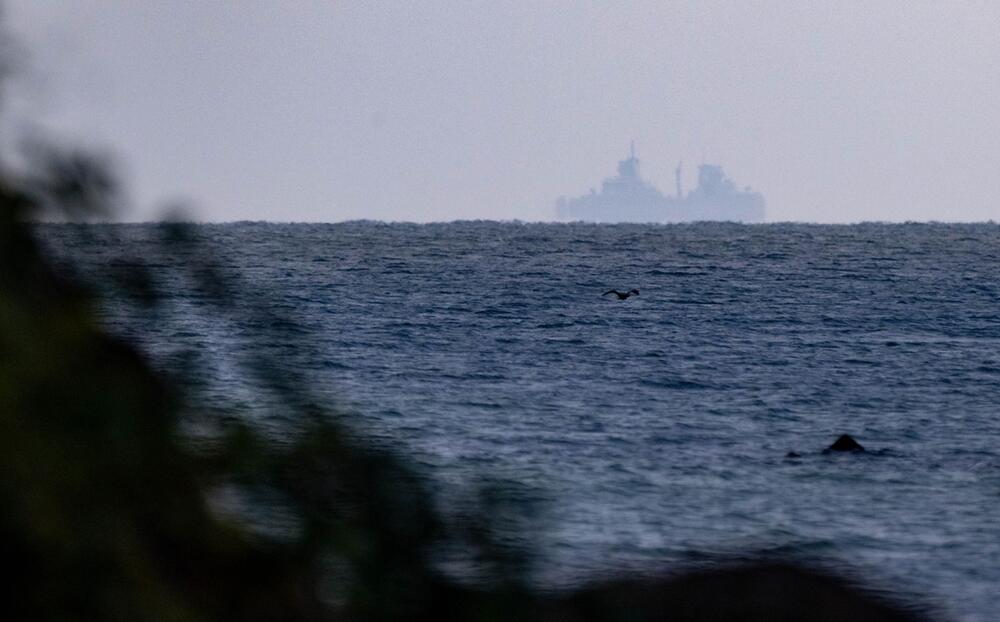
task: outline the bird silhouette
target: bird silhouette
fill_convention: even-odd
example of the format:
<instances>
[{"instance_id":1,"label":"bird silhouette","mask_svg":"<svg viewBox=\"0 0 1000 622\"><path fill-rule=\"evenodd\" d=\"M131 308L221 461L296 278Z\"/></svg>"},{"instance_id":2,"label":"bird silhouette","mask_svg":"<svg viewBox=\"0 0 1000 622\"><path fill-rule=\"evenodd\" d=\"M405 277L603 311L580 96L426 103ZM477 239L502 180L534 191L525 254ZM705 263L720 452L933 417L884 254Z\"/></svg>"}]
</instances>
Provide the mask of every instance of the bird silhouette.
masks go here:
<instances>
[{"instance_id":1,"label":"bird silhouette","mask_svg":"<svg viewBox=\"0 0 1000 622\"><path fill-rule=\"evenodd\" d=\"M602 294L602 297L609 294L613 294L617 296L618 300L625 300L631 296L635 295L639 295L639 289L632 289L626 292L620 292L616 289L612 289Z\"/></svg>"}]
</instances>

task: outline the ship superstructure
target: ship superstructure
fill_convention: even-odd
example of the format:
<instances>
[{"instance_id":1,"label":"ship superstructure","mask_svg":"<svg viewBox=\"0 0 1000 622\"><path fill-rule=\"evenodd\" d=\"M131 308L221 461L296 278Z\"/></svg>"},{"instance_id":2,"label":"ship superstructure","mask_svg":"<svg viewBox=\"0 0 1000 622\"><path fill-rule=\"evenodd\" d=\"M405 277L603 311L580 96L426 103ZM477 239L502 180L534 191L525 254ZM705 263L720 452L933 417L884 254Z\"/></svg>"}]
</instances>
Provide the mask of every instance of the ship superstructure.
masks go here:
<instances>
[{"instance_id":1,"label":"ship superstructure","mask_svg":"<svg viewBox=\"0 0 1000 622\"><path fill-rule=\"evenodd\" d=\"M728 221L749 223L764 222L765 204L763 196L747 188L741 192L725 174L721 166L706 164L699 165L697 188L685 195L681 183L681 164L675 170L676 196L666 196L640 177L640 160L636 158L633 143L628 158L618 163L618 175L603 180L600 192L592 189L589 194L574 198L560 197L556 205L558 217L562 220L598 222L641 222L656 223L702 221Z\"/></svg>"}]
</instances>

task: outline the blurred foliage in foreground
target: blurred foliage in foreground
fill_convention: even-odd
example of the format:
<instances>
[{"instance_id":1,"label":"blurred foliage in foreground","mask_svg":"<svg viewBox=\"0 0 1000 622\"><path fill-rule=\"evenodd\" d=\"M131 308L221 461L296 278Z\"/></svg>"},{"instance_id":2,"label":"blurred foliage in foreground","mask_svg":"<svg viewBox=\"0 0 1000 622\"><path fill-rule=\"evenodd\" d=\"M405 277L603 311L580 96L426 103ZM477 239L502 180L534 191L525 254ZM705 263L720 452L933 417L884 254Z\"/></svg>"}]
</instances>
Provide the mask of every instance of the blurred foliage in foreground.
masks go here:
<instances>
[{"instance_id":1,"label":"blurred foliage in foreground","mask_svg":"<svg viewBox=\"0 0 1000 622\"><path fill-rule=\"evenodd\" d=\"M355 619L386 619L459 614L464 594L434 571L429 554L446 533L415 476L390 455L371 448L347 434L319 409L299 400L297 423L281 442L266 439L237 418L201 418L184 408L180 396L156 376L135 349L101 332L95 319L95 302L86 291L49 268L26 220L40 208L61 209L75 218L104 204L115 184L105 168L81 156L48 152L36 175L0 185L0 492L0 537L14 595L6 603L16 618L159 619L326 619L333 611ZM211 509L211 500L272 499L289 517L276 533L258 530ZM505 616L520 599L500 599L501 589L479 595L463 618ZM491 557L492 546L473 518L457 524L457 539ZM182 244L182 230L172 237Z\"/></svg>"}]
</instances>

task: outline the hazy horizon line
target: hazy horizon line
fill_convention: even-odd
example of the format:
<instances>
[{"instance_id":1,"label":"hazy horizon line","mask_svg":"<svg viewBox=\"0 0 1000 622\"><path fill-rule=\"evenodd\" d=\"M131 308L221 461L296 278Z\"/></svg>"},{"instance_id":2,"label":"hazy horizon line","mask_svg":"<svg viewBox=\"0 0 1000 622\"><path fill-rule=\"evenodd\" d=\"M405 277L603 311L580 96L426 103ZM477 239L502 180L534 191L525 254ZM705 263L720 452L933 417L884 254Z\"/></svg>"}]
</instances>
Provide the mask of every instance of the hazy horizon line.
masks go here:
<instances>
[{"instance_id":1,"label":"hazy horizon line","mask_svg":"<svg viewBox=\"0 0 1000 622\"><path fill-rule=\"evenodd\" d=\"M610 222L474 218L466 219L417 221L409 220L390 220L359 218L340 220L269 220L255 219L221 220L174 219L146 220L73 220L40 218L28 220L32 224L57 225L158 225L162 224L205 225L264 224L279 225L330 225L370 223L384 225L435 225L477 223L515 224L524 225L575 225L598 226L650 226L659 227L705 225L729 225L745 227L763 227L781 225L845 226L872 225L998 225L993 219L977 221L945 220L874 220L835 222L788 220L748 223L733 221L717 221L709 220L674 222Z\"/></svg>"}]
</instances>

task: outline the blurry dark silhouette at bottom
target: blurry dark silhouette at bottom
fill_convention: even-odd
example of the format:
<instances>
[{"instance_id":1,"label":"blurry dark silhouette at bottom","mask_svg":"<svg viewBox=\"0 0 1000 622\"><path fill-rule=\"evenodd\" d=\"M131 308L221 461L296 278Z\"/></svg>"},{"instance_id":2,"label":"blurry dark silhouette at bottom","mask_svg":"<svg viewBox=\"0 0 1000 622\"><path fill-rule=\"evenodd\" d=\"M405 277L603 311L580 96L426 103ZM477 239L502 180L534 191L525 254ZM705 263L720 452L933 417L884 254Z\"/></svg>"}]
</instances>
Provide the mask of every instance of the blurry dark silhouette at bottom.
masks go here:
<instances>
[{"instance_id":1,"label":"blurry dark silhouette at bottom","mask_svg":"<svg viewBox=\"0 0 1000 622\"><path fill-rule=\"evenodd\" d=\"M567 621L576 620L620 620L641 621L664 620L689 621L722 621L726 620L757 621L897 621L921 619L918 615L876 600L837 577L791 563L763 561L725 566L716 569L689 573L665 580L633 579L582 589L553 602L539 619Z\"/></svg>"}]
</instances>

